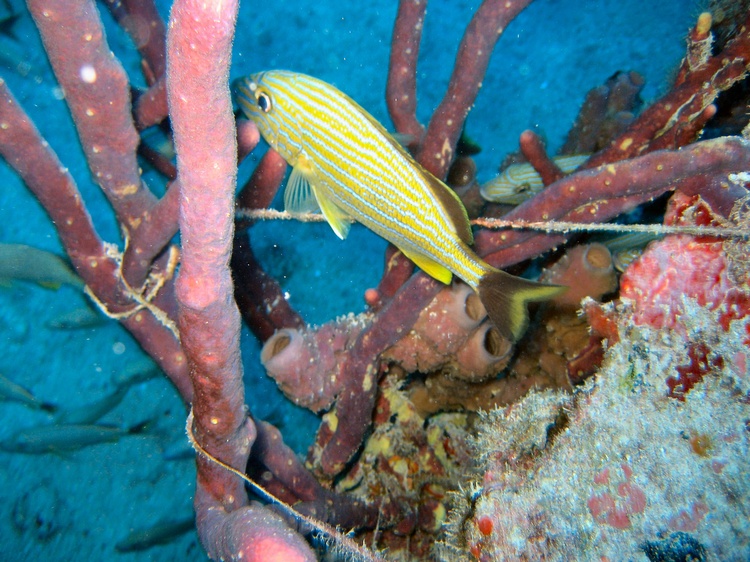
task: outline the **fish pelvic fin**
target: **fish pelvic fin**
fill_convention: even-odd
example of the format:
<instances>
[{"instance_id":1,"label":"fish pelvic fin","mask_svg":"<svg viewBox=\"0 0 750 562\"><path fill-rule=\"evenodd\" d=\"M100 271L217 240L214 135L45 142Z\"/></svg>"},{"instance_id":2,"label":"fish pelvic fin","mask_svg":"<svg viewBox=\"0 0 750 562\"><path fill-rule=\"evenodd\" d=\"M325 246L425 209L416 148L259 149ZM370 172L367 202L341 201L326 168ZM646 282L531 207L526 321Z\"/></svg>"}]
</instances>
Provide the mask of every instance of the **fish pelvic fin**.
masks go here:
<instances>
[{"instance_id":1,"label":"fish pelvic fin","mask_svg":"<svg viewBox=\"0 0 750 562\"><path fill-rule=\"evenodd\" d=\"M322 187L321 183L316 180L314 167L306 156L301 155L291 174L285 191L284 198L285 209L291 212L308 213L321 211L336 235L341 239L345 239L348 235L351 224L350 216L334 202Z\"/></svg>"},{"instance_id":2,"label":"fish pelvic fin","mask_svg":"<svg viewBox=\"0 0 750 562\"><path fill-rule=\"evenodd\" d=\"M316 190L317 199L321 210L325 218L337 236L342 240L347 237L351 226L351 220L348 214L335 203Z\"/></svg>"},{"instance_id":3,"label":"fish pelvic fin","mask_svg":"<svg viewBox=\"0 0 750 562\"><path fill-rule=\"evenodd\" d=\"M527 306L529 302L543 301L553 298L568 289L564 286L542 284L511 275L500 270L490 268L488 272L482 276L478 284L477 291L479 297L487 312L490 319L503 336L515 342L521 338L527 328L529 320Z\"/></svg>"}]
</instances>

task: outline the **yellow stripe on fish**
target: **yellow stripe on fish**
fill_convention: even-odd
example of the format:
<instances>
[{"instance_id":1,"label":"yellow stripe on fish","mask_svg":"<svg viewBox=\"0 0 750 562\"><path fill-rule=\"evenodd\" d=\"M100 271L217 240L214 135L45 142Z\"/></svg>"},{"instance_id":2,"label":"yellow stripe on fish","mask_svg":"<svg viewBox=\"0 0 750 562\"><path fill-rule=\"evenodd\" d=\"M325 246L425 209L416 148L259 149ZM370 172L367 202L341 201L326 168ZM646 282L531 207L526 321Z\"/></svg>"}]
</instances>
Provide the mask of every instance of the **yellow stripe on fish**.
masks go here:
<instances>
[{"instance_id":1,"label":"yellow stripe on fish","mask_svg":"<svg viewBox=\"0 0 750 562\"><path fill-rule=\"evenodd\" d=\"M541 178L531 164L527 163L511 164L498 176L480 187L480 194L485 200L508 205L518 205L531 198L544 188ZM566 174L573 172L590 158L589 154L560 156L552 158L557 166Z\"/></svg>"},{"instance_id":2,"label":"yellow stripe on fish","mask_svg":"<svg viewBox=\"0 0 750 562\"><path fill-rule=\"evenodd\" d=\"M335 232L343 240L347 235L353 218L395 245L424 271L447 285L455 273L477 292L490 318L503 335L515 341L524 333L528 320L526 302L549 299L562 291L562 287L539 284L513 276L489 266L472 251L473 236L466 211L455 193L419 165L409 154L374 118L347 96L327 83L303 74L276 70L252 75L238 81L238 102L244 113L257 124L264 138L293 168L285 193L285 208L293 212L313 212L320 210Z\"/></svg>"}]
</instances>

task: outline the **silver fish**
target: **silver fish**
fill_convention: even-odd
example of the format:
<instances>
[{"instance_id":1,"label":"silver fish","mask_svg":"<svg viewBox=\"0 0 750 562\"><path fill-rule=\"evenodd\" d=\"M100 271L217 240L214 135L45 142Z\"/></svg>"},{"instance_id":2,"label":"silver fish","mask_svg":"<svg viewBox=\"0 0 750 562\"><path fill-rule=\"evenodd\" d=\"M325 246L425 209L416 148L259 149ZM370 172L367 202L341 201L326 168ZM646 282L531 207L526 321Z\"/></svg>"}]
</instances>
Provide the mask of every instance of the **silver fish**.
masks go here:
<instances>
[{"instance_id":1,"label":"silver fish","mask_svg":"<svg viewBox=\"0 0 750 562\"><path fill-rule=\"evenodd\" d=\"M498 203L512 205L518 205L531 198L544 189L542 179L530 163L517 163L509 166L503 170L501 174L480 187L480 194L486 200ZM568 174L574 171L589 159L590 153L581 155L574 155L558 156L553 158L554 162L564 173Z\"/></svg>"},{"instance_id":2,"label":"silver fish","mask_svg":"<svg viewBox=\"0 0 750 562\"><path fill-rule=\"evenodd\" d=\"M62 453L75 451L92 445L115 442L124 436L142 434L148 423L140 423L130 428L100 425L77 425L73 424L37 426L21 430L8 439L0 442L0 450L11 453L33 454Z\"/></svg>"},{"instance_id":3,"label":"silver fish","mask_svg":"<svg viewBox=\"0 0 750 562\"><path fill-rule=\"evenodd\" d=\"M49 412L54 412L57 406L40 400L32 394L29 390L5 377L4 375L0 374L0 398L20 403L30 408L43 410Z\"/></svg>"},{"instance_id":4,"label":"silver fish","mask_svg":"<svg viewBox=\"0 0 750 562\"><path fill-rule=\"evenodd\" d=\"M117 388L105 396L99 399L74 408L69 408L61 410L55 418L56 423L62 425L86 425L93 424L120 404L129 390L129 385L117 387Z\"/></svg>"},{"instance_id":5,"label":"silver fish","mask_svg":"<svg viewBox=\"0 0 750 562\"><path fill-rule=\"evenodd\" d=\"M69 265L60 257L50 252L22 244L10 244L0 243L0 284L9 285L14 280L33 282L47 288L59 288L62 284L67 284L77 288L82 288L84 284L81 278L73 272Z\"/></svg>"},{"instance_id":6,"label":"silver fish","mask_svg":"<svg viewBox=\"0 0 750 562\"><path fill-rule=\"evenodd\" d=\"M180 519L160 522L151 527L133 531L124 539L115 545L115 549L119 552L130 552L146 550L154 546L168 543L172 541L195 528L195 514Z\"/></svg>"},{"instance_id":7,"label":"silver fish","mask_svg":"<svg viewBox=\"0 0 750 562\"><path fill-rule=\"evenodd\" d=\"M623 273L631 263L638 259L643 252L645 248L651 241L659 239L664 235L647 232L634 232L607 239L602 242L612 252L613 260L613 265L618 272Z\"/></svg>"},{"instance_id":8,"label":"silver fish","mask_svg":"<svg viewBox=\"0 0 750 562\"><path fill-rule=\"evenodd\" d=\"M108 319L102 314L87 306L83 306L57 316L46 323L47 328L62 330L73 330L91 328L106 324Z\"/></svg>"},{"instance_id":9,"label":"silver fish","mask_svg":"<svg viewBox=\"0 0 750 562\"><path fill-rule=\"evenodd\" d=\"M118 386L130 386L142 383L162 375L161 369L148 357L144 357L126 365L122 371L115 374L112 381Z\"/></svg>"},{"instance_id":10,"label":"silver fish","mask_svg":"<svg viewBox=\"0 0 750 562\"><path fill-rule=\"evenodd\" d=\"M84 425L93 424L109 412L119 405L131 387L154 378L159 375L161 371L150 359L146 358L128 365L122 372L118 372L113 378L116 388L105 396L77 407L64 409L56 416L56 423L61 424Z\"/></svg>"}]
</instances>

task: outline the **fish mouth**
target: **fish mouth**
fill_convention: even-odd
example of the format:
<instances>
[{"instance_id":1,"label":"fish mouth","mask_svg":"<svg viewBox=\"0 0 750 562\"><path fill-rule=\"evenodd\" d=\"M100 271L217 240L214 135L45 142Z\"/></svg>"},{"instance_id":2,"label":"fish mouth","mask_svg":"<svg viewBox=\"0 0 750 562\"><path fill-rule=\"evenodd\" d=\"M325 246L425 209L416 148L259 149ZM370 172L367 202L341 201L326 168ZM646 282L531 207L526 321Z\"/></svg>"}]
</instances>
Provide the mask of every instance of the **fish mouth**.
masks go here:
<instances>
[{"instance_id":1,"label":"fish mouth","mask_svg":"<svg viewBox=\"0 0 750 562\"><path fill-rule=\"evenodd\" d=\"M234 85L235 95L238 103L244 112L249 114L257 111L257 103L256 94L258 87L257 82L251 77L244 77L237 80Z\"/></svg>"}]
</instances>

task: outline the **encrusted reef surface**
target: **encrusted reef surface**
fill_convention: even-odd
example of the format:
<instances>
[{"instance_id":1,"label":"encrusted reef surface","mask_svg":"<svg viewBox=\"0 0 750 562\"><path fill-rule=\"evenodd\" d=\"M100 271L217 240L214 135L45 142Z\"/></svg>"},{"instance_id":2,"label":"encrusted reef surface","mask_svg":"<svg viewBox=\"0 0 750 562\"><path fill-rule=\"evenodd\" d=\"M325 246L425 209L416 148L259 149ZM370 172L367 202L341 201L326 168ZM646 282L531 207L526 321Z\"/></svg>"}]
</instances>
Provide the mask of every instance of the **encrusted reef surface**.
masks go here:
<instances>
[{"instance_id":1,"label":"encrusted reef surface","mask_svg":"<svg viewBox=\"0 0 750 562\"><path fill-rule=\"evenodd\" d=\"M692 548L694 560L750 560L750 488L750 447L748 390L750 386L746 365L726 365L705 377L681 401L666 396L665 376L678 376L678 368L689 361L682 337L622 321L623 339L609 349L600 374L574 394L552 391L532 393L519 404L486 414L476 447L481 454L483 477L467 488L451 521L451 541L459 547L441 546L443 557L490 560L548 559L555 560L685 560L689 559L654 555L658 545L675 540ZM718 345L731 354L746 352L740 332L716 329L713 334ZM712 325L704 308L687 303L686 312L706 326Z\"/></svg>"},{"instance_id":2,"label":"encrusted reef surface","mask_svg":"<svg viewBox=\"0 0 750 562\"><path fill-rule=\"evenodd\" d=\"M750 346L750 322L746 259L732 253L727 243L704 237L690 240L677 235L654 243L621 282L621 300L607 305L590 304L585 307L592 325L606 332L609 344L599 373L572 393L557 391L532 392L519 403L484 414L474 446L479 467L474 479L464 483L451 514L445 541L438 546L438 557L453 560L699 560L750 561ZM705 217L706 208L700 200L677 197L671 204L667 222L684 225L685 218ZM642 290L628 283L642 282Z\"/></svg>"}]
</instances>

